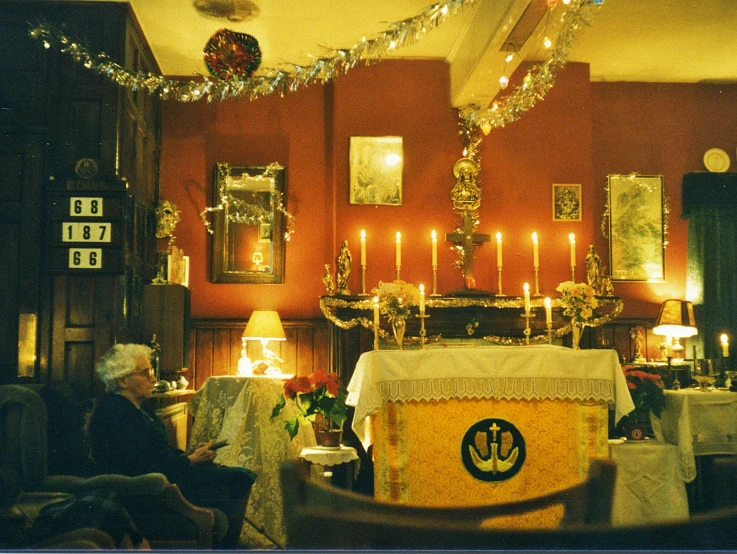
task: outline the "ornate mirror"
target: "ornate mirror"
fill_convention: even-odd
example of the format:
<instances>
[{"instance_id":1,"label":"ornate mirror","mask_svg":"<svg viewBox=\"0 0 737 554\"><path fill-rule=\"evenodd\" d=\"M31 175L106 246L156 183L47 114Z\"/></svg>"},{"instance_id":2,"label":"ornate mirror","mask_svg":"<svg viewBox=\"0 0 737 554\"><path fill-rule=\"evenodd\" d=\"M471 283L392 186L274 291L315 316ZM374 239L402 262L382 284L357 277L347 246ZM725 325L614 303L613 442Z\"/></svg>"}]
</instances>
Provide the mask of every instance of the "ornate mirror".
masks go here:
<instances>
[{"instance_id":1,"label":"ornate mirror","mask_svg":"<svg viewBox=\"0 0 737 554\"><path fill-rule=\"evenodd\" d=\"M227 164L217 164L215 171L213 193L213 232L212 265L211 280L215 283L283 283L285 246L285 168L277 164L259 167L231 166Z\"/></svg>"}]
</instances>

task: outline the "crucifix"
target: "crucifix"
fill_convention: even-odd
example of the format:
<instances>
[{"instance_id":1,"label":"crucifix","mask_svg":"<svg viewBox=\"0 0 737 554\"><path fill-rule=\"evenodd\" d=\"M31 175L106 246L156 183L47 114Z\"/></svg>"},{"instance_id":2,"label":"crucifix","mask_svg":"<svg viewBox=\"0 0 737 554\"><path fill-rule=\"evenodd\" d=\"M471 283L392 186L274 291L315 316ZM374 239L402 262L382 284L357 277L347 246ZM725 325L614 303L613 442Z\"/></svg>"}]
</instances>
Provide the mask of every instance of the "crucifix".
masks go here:
<instances>
[{"instance_id":1,"label":"crucifix","mask_svg":"<svg viewBox=\"0 0 737 554\"><path fill-rule=\"evenodd\" d=\"M473 276L473 252L475 245L490 241L490 234L473 233L477 222L477 212L481 202L481 190L476 181L479 170L478 164L470 158L462 158L454 165L453 172L457 180L451 192L451 199L453 203L454 210L461 213L463 218L463 230L459 232L446 234L446 240L457 244L462 242L463 258L463 271L466 290L475 290L475 280Z\"/></svg>"}]
</instances>

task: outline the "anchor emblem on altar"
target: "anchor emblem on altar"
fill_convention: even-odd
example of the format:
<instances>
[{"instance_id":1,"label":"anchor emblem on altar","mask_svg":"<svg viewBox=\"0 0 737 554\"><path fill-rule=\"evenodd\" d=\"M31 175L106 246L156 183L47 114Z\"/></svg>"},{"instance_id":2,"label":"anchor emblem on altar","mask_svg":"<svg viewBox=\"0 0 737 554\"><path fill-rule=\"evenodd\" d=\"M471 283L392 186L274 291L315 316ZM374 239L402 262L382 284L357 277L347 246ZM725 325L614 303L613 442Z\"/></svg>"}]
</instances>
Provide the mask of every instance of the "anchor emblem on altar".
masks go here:
<instances>
[{"instance_id":1,"label":"anchor emblem on altar","mask_svg":"<svg viewBox=\"0 0 737 554\"><path fill-rule=\"evenodd\" d=\"M482 420L476 423L467 430L462 441L462 460L467 471L476 478L485 481L500 481L508 479L516 475L524 463L526 452L524 439L518 429L512 424L505 420L495 418Z\"/></svg>"}]
</instances>

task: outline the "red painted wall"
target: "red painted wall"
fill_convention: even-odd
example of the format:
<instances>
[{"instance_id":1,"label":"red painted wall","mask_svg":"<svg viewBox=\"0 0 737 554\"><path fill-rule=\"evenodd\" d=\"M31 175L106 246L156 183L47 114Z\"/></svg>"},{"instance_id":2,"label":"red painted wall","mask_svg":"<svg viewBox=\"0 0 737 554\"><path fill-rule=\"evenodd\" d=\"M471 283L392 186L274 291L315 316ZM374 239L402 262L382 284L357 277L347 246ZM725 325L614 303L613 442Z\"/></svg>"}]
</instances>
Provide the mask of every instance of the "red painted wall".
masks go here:
<instances>
[{"instance_id":1,"label":"red painted wall","mask_svg":"<svg viewBox=\"0 0 737 554\"><path fill-rule=\"evenodd\" d=\"M431 288L430 233L435 228L439 236L438 292L447 293L462 287L461 273L450 268L454 258L443 238L457 226L449 195L455 181L451 169L463 152L456 111L450 107L448 66L442 61L390 61L355 69L326 86L317 85L280 97L266 97L253 102L165 103L162 154L162 196L178 205L183 215L176 232L176 242L191 258L192 317L248 317L253 309L271 307L287 318L320 317L318 297L325 292L321 282L325 262L334 264L341 241L347 238L355 261L349 285L353 293L360 293L359 230L367 230L367 289L394 278L394 236L402 231L402 279ZM483 197L478 232L492 234L492 241L476 249L475 275L479 289L497 291L495 232L504 233L504 293L520 296L524 280L534 285L531 233L536 230L540 238L540 292L554 297L557 283L571 278L569 232L577 236L577 280L584 280L583 259L590 243L606 261L609 247L599 228L605 200L606 174L615 173L663 174L671 210L665 283L615 283L616 293L625 298L625 316L655 317L663 298L685 296L687 225L680 218L680 190L682 174L703 169L701 158L708 148L721 147L734 155L733 121L737 120L737 86L590 83L587 64L571 64L562 71L546 99L514 123L490 133L482 143L480 154ZM296 231L287 247L284 285L216 285L209 282L208 237L198 213L210 203L213 167L220 161L236 165L264 165L277 160L287 167L288 210L296 216ZM402 207L349 205L349 136L402 136L404 141L404 202ZM552 222L552 183L582 183L583 192L583 222Z\"/></svg>"}]
</instances>

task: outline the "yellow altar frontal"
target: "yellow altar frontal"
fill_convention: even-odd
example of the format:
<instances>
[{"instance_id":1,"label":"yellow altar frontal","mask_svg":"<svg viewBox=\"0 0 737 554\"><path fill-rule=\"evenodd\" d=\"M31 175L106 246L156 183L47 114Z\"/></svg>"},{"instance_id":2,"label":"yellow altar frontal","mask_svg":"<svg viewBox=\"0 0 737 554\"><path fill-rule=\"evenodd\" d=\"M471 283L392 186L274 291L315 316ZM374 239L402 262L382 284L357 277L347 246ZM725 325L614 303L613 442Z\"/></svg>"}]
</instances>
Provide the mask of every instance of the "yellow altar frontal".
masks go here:
<instances>
[{"instance_id":1,"label":"yellow altar frontal","mask_svg":"<svg viewBox=\"0 0 737 554\"><path fill-rule=\"evenodd\" d=\"M378 500L433 506L492 504L533 497L583 481L592 458L608 458L608 405L614 405L617 420L634 408L615 352L607 350L574 350L560 347L547 346L430 348L413 351L372 351L362 355L349 385L349 404L356 406L353 428L366 447L373 443L375 495ZM561 510L552 510L497 524L540 527L557 525Z\"/></svg>"}]
</instances>

